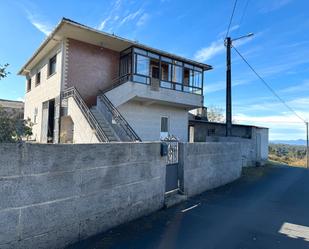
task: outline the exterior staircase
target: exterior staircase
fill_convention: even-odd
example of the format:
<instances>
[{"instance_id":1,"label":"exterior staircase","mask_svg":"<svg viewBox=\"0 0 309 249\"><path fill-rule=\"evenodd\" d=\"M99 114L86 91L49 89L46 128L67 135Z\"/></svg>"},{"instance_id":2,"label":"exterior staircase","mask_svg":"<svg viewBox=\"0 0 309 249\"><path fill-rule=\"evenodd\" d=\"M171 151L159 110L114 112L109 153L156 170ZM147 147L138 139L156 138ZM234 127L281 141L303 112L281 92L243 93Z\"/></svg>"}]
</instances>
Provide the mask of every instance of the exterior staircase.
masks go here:
<instances>
[{"instance_id":1,"label":"exterior staircase","mask_svg":"<svg viewBox=\"0 0 309 249\"><path fill-rule=\"evenodd\" d=\"M86 105L77 89L75 87L71 87L63 91L61 96L63 100L67 100L67 99L72 97L82 113L88 122L91 128L94 130L97 137L100 142L114 142L121 141L140 142L141 140L139 137L117 109L105 95L104 93L100 93L97 98L97 105L90 108Z\"/></svg>"},{"instance_id":2,"label":"exterior staircase","mask_svg":"<svg viewBox=\"0 0 309 249\"><path fill-rule=\"evenodd\" d=\"M102 112L98 110L97 106L94 106L90 108L90 110L95 117L97 121L102 129L104 133L108 139L109 142L113 142L120 141L119 137L117 135L114 131L112 127L110 125L106 120Z\"/></svg>"}]
</instances>

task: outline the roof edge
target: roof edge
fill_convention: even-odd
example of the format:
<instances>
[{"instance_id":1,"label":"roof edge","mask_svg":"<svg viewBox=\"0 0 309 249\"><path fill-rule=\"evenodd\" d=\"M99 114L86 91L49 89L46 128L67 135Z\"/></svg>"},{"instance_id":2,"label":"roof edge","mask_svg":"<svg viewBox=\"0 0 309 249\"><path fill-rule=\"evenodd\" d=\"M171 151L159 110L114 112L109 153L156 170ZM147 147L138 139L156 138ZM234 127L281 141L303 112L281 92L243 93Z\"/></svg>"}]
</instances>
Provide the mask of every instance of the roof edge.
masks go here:
<instances>
[{"instance_id":1,"label":"roof edge","mask_svg":"<svg viewBox=\"0 0 309 249\"><path fill-rule=\"evenodd\" d=\"M31 62L40 52L47 44L53 37L54 35L66 20L66 18L62 18L60 22L58 22L58 23L54 29L46 38L41 44L39 47L27 61L22 67L22 68L19 70L18 75L23 75L23 74L26 69L26 68Z\"/></svg>"},{"instance_id":2,"label":"roof edge","mask_svg":"<svg viewBox=\"0 0 309 249\"><path fill-rule=\"evenodd\" d=\"M164 54L169 55L172 57L178 58L195 64L200 64L198 65L203 66L204 71L211 70L214 68L210 65L196 61L180 56L171 53L145 45L122 37L102 31L96 29L77 22L67 18L63 17L59 23L58 23L54 29L46 38L39 47L21 68L18 73L18 75L24 75L27 70L27 67L31 62L42 50L48 43L50 41L51 41L55 34L61 27L64 23L67 23L73 25L78 26L82 28L111 37L117 39L122 40L125 42L131 43L133 45L146 48L163 53Z\"/></svg>"}]
</instances>

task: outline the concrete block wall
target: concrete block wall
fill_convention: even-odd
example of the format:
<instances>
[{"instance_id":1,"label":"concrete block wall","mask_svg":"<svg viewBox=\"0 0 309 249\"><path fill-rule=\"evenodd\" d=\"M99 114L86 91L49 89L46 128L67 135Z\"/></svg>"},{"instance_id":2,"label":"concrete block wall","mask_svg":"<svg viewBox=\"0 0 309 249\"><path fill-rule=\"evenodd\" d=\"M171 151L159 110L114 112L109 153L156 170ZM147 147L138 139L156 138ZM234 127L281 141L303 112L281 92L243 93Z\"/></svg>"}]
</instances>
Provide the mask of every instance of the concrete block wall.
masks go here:
<instances>
[{"instance_id":1,"label":"concrete block wall","mask_svg":"<svg viewBox=\"0 0 309 249\"><path fill-rule=\"evenodd\" d=\"M205 142L207 143L183 143L179 144L180 155L179 159L180 167L180 181L182 190L186 195L191 196L202 193L207 190L215 188L235 180L240 177L242 168L241 155L241 150L237 143L218 143L220 142L211 143Z\"/></svg>"},{"instance_id":2,"label":"concrete block wall","mask_svg":"<svg viewBox=\"0 0 309 249\"><path fill-rule=\"evenodd\" d=\"M62 144L0 144L0 248L50 248L62 248L63 246L103 231L119 224L150 213L163 207L165 183L165 160L160 155L160 143L110 143L108 144L82 144L78 145Z\"/></svg>"},{"instance_id":3,"label":"concrete block wall","mask_svg":"<svg viewBox=\"0 0 309 249\"><path fill-rule=\"evenodd\" d=\"M224 143L227 142L238 143L238 147L239 147L241 152L242 166L245 167L251 167L256 166L258 160L257 155L257 151L256 140L254 139L249 139L237 137L223 137L211 136L207 136L206 139L207 142L220 142Z\"/></svg>"}]
</instances>

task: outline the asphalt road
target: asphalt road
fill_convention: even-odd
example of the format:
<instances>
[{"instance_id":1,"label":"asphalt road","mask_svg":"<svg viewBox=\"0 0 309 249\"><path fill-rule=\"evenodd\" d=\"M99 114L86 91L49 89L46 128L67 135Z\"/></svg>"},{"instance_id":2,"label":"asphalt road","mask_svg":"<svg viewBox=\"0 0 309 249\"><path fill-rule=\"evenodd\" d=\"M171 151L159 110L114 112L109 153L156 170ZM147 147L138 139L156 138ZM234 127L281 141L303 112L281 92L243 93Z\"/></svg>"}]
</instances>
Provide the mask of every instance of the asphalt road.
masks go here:
<instances>
[{"instance_id":1,"label":"asphalt road","mask_svg":"<svg viewBox=\"0 0 309 249\"><path fill-rule=\"evenodd\" d=\"M294 249L309 248L309 170L289 167L262 167L248 170L241 179L215 190L206 192L183 203L168 209L162 210L151 215L129 223L71 246L68 248L85 249L148 249L152 248L169 249L211 249L215 248L232 249L260 249L285 248Z\"/></svg>"}]
</instances>

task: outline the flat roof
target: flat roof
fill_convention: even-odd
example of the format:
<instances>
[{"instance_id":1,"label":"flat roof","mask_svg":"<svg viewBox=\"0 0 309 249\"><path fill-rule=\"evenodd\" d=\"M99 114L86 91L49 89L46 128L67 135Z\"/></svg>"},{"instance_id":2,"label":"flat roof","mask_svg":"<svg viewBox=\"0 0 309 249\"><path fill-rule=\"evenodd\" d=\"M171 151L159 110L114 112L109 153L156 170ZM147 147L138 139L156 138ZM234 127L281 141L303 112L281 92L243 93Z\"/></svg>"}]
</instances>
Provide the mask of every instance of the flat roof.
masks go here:
<instances>
[{"instance_id":1,"label":"flat roof","mask_svg":"<svg viewBox=\"0 0 309 249\"><path fill-rule=\"evenodd\" d=\"M226 125L225 123L213 122L208 121L204 120L190 119L189 118L189 122L193 122L204 123L215 125L221 125L225 126ZM252 125L240 124L232 124L232 126L240 126L251 127L263 129L269 129L268 127L264 127Z\"/></svg>"},{"instance_id":2,"label":"flat roof","mask_svg":"<svg viewBox=\"0 0 309 249\"><path fill-rule=\"evenodd\" d=\"M47 37L39 47L21 69L18 73L20 75L24 75L29 72L32 68L34 66L64 38L69 38L74 39L106 48L117 51L122 51L132 46L134 46L148 50L178 60L203 68L204 71L212 69L212 66L176 55L162 50L156 49L140 43L136 41L134 41L101 31L95 29L74 21L67 18L63 18L54 29Z\"/></svg>"}]
</instances>

